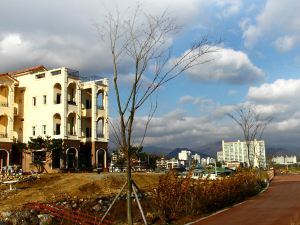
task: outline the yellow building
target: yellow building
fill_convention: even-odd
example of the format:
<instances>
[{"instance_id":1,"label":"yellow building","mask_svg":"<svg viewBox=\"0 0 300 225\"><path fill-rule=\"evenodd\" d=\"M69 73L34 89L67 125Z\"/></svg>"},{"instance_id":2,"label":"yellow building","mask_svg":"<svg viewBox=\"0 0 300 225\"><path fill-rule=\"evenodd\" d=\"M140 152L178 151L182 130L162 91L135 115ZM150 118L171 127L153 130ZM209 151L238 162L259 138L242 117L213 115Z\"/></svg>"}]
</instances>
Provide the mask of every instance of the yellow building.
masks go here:
<instances>
[{"instance_id":1,"label":"yellow building","mask_svg":"<svg viewBox=\"0 0 300 225\"><path fill-rule=\"evenodd\" d=\"M23 143L28 143L31 137L35 138L39 136L44 137L49 136L53 139L63 139L63 151L60 155L58 163L53 163L52 160L45 160L45 167L47 170L66 169L95 168L107 170L107 162L106 158L107 154L108 137L108 81L106 78L84 79L79 76L79 72L64 67L55 69L48 70L43 65L0 75L0 167L16 164L21 164L24 171L29 171L33 170L31 164L35 154L40 154L44 152L43 148L35 153L18 155L12 152L13 139Z\"/></svg>"}]
</instances>

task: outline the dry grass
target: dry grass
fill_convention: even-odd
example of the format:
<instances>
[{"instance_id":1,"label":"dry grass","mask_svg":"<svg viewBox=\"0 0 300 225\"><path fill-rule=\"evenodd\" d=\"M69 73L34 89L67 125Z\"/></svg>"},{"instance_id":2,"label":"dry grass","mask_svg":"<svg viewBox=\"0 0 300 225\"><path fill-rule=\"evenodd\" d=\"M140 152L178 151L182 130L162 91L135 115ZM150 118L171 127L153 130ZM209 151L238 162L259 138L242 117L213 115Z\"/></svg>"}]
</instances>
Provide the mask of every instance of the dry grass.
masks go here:
<instances>
[{"instance_id":1,"label":"dry grass","mask_svg":"<svg viewBox=\"0 0 300 225\"><path fill-rule=\"evenodd\" d=\"M90 173L70 173L68 174L45 174L41 175L41 179L30 182L26 182L15 185L17 190L8 192L8 186L4 185L0 185L0 212L20 208L25 204L31 202L39 202L58 201L67 196L76 196L79 198L92 198L102 196L114 195L119 192L120 189L126 181L126 174L104 173L100 174ZM159 176L161 174L150 174L139 173L133 174L133 178L143 191L150 191L158 184Z\"/></svg>"}]
</instances>

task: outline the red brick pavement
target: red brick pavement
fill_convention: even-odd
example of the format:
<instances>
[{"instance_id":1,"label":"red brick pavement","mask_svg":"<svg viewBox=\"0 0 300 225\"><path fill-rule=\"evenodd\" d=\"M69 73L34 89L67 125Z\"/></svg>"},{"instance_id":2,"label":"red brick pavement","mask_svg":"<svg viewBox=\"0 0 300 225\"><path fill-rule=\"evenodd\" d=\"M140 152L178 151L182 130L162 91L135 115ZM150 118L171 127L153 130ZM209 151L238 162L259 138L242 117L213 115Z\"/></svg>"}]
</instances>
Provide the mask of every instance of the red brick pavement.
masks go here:
<instances>
[{"instance_id":1,"label":"red brick pavement","mask_svg":"<svg viewBox=\"0 0 300 225\"><path fill-rule=\"evenodd\" d=\"M191 223L194 225L291 225L291 220L300 214L300 175L282 175L274 177L271 183L268 190L261 194L241 204L197 222Z\"/></svg>"}]
</instances>

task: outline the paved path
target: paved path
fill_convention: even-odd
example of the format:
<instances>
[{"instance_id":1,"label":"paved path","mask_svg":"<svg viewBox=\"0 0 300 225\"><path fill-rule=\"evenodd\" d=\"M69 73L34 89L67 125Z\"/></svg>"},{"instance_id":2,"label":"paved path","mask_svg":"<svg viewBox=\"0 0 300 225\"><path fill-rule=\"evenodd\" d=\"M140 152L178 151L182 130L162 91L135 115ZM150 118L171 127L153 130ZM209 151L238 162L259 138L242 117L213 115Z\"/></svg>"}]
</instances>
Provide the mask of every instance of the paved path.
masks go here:
<instances>
[{"instance_id":1,"label":"paved path","mask_svg":"<svg viewBox=\"0 0 300 225\"><path fill-rule=\"evenodd\" d=\"M300 215L300 175L281 175L275 177L267 191L239 205L215 215L194 223L192 225L291 225L290 221L298 215Z\"/></svg>"}]
</instances>

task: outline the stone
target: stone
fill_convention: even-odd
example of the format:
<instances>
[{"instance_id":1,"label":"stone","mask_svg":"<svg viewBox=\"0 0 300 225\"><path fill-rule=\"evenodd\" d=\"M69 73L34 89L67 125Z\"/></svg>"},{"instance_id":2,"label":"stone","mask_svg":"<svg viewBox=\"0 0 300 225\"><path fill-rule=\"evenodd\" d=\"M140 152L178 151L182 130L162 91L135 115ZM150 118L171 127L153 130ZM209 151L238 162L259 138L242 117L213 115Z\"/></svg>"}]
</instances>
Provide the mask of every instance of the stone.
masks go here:
<instances>
[{"instance_id":1,"label":"stone","mask_svg":"<svg viewBox=\"0 0 300 225\"><path fill-rule=\"evenodd\" d=\"M10 217L12 214L12 212L8 211L4 211L6 212L1 212L1 216L5 219Z\"/></svg>"},{"instance_id":2,"label":"stone","mask_svg":"<svg viewBox=\"0 0 300 225\"><path fill-rule=\"evenodd\" d=\"M97 212L99 212L101 210L101 206L98 204L96 204L92 209Z\"/></svg>"},{"instance_id":3,"label":"stone","mask_svg":"<svg viewBox=\"0 0 300 225\"><path fill-rule=\"evenodd\" d=\"M53 217L51 215L47 214L40 214L37 216L39 220L39 225L50 225L52 223L53 219Z\"/></svg>"},{"instance_id":4,"label":"stone","mask_svg":"<svg viewBox=\"0 0 300 225\"><path fill-rule=\"evenodd\" d=\"M75 203L73 203L72 206L73 210L75 208L77 208L77 204Z\"/></svg>"},{"instance_id":5,"label":"stone","mask_svg":"<svg viewBox=\"0 0 300 225\"><path fill-rule=\"evenodd\" d=\"M0 225L10 225L4 221L0 221Z\"/></svg>"}]
</instances>

